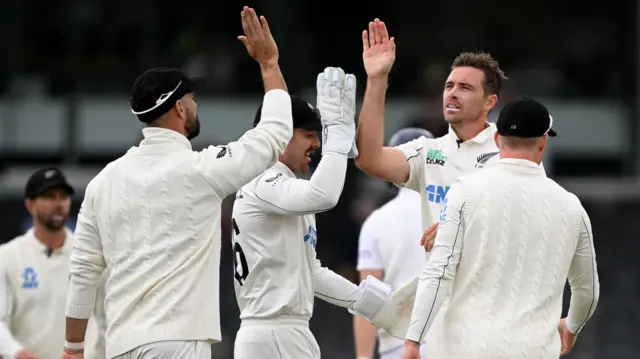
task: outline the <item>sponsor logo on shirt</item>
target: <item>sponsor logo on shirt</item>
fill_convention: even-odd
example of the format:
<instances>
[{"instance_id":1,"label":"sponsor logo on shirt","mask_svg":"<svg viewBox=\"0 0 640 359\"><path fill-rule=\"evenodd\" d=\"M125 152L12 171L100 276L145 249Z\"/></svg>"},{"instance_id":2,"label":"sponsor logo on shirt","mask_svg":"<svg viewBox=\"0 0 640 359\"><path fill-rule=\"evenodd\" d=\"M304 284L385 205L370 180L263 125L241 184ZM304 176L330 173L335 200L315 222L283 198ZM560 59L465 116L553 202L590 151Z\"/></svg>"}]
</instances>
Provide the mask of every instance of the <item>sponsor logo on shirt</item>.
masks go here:
<instances>
[{"instance_id":1,"label":"sponsor logo on shirt","mask_svg":"<svg viewBox=\"0 0 640 359\"><path fill-rule=\"evenodd\" d=\"M438 149L429 149L427 153L426 160L426 164L438 165L443 166L446 162L448 157L442 154L442 150Z\"/></svg>"},{"instance_id":2,"label":"sponsor logo on shirt","mask_svg":"<svg viewBox=\"0 0 640 359\"><path fill-rule=\"evenodd\" d=\"M498 152L488 152L490 153L485 153L478 156L477 158L477 162L475 166L475 168L482 168L486 165L489 160L498 154L500 153Z\"/></svg>"},{"instance_id":3,"label":"sponsor logo on shirt","mask_svg":"<svg viewBox=\"0 0 640 359\"><path fill-rule=\"evenodd\" d=\"M22 277L23 281L22 286L22 288L27 289L33 289L38 287L37 275L35 271L32 267L27 267L24 271Z\"/></svg>"},{"instance_id":4,"label":"sponsor logo on shirt","mask_svg":"<svg viewBox=\"0 0 640 359\"><path fill-rule=\"evenodd\" d=\"M444 222L446 220L446 216L447 206L448 200L446 196L443 201L443 203L440 214L440 222Z\"/></svg>"},{"instance_id":5,"label":"sponsor logo on shirt","mask_svg":"<svg viewBox=\"0 0 640 359\"><path fill-rule=\"evenodd\" d=\"M427 198L430 203L431 202L436 203L440 203L445 200L446 195L448 191L450 188L450 186L443 186L431 184L430 184L426 186Z\"/></svg>"},{"instance_id":6,"label":"sponsor logo on shirt","mask_svg":"<svg viewBox=\"0 0 640 359\"><path fill-rule=\"evenodd\" d=\"M222 146L221 150L219 152L216 156L218 159L223 157L227 155L228 153L229 157L232 157L231 150L226 147L227 146Z\"/></svg>"},{"instance_id":7,"label":"sponsor logo on shirt","mask_svg":"<svg viewBox=\"0 0 640 359\"><path fill-rule=\"evenodd\" d=\"M272 186L276 184L282 176L282 173L278 173L273 176L266 179L265 180L266 183L271 183L272 185Z\"/></svg>"},{"instance_id":8,"label":"sponsor logo on shirt","mask_svg":"<svg viewBox=\"0 0 640 359\"><path fill-rule=\"evenodd\" d=\"M310 242L311 246L316 249L317 239L317 230L311 226L308 226L307 232L303 238L304 242Z\"/></svg>"}]
</instances>

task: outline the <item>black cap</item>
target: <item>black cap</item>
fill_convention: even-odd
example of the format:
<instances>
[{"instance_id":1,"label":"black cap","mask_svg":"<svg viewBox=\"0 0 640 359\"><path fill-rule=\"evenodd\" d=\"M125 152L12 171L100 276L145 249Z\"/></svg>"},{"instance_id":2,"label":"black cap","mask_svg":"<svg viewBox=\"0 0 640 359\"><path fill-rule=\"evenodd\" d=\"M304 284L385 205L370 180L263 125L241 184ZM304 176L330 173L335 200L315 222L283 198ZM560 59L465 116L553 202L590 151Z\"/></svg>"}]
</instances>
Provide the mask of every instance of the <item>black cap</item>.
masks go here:
<instances>
[{"instance_id":1,"label":"black cap","mask_svg":"<svg viewBox=\"0 0 640 359\"><path fill-rule=\"evenodd\" d=\"M38 170L30 176L25 187L25 198L33 199L39 196L48 190L54 188L61 188L67 191L68 195L73 195L74 191L71 185L67 181L63 173L59 169L51 167L53 168L46 168Z\"/></svg>"},{"instance_id":2,"label":"black cap","mask_svg":"<svg viewBox=\"0 0 640 359\"><path fill-rule=\"evenodd\" d=\"M132 90L130 100L131 109L132 113L138 116L139 120L146 123L154 120L168 112L174 106L176 101L183 97L186 94L196 91L206 80L202 77L189 77L180 70L175 68L153 68L146 71L135 80Z\"/></svg>"},{"instance_id":3,"label":"black cap","mask_svg":"<svg viewBox=\"0 0 640 359\"><path fill-rule=\"evenodd\" d=\"M290 95L292 107L293 127L315 131L322 131L321 116L319 110L309 103L295 95ZM253 126L257 126L261 118L262 103L257 111L254 119Z\"/></svg>"},{"instance_id":4,"label":"black cap","mask_svg":"<svg viewBox=\"0 0 640 359\"><path fill-rule=\"evenodd\" d=\"M496 125L498 133L503 136L510 136L526 138L540 137L547 135L553 137L558 134L552 129L553 119L544 105L530 98L521 98L510 102L505 105L499 114Z\"/></svg>"}]
</instances>

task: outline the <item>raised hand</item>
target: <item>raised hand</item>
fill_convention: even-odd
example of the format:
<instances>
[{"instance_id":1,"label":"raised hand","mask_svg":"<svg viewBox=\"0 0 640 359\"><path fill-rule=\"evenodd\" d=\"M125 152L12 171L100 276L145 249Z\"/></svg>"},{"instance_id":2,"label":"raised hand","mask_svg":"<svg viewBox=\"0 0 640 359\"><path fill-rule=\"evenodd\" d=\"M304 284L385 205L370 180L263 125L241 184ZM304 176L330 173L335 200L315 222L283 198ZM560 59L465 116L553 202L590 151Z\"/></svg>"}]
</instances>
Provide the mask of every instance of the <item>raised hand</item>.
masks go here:
<instances>
[{"instance_id":1,"label":"raised hand","mask_svg":"<svg viewBox=\"0 0 640 359\"><path fill-rule=\"evenodd\" d=\"M369 23L368 31L364 30L362 34L363 48L363 61L365 69L369 78L378 78L387 76L391 70L395 60L396 48L394 37L390 38L386 26L383 22L376 18L374 21Z\"/></svg>"},{"instance_id":2,"label":"raised hand","mask_svg":"<svg viewBox=\"0 0 640 359\"><path fill-rule=\"evenodd\" d=\"M238 38L245 46L250 56L263 67L274 66L278 64L279 55L276 43L271 33L269 26L265 17L263 16L258 17L254 9L244 6L241 15L242 25L244 36L238 36Z\"/></svg>"}]
</instances>

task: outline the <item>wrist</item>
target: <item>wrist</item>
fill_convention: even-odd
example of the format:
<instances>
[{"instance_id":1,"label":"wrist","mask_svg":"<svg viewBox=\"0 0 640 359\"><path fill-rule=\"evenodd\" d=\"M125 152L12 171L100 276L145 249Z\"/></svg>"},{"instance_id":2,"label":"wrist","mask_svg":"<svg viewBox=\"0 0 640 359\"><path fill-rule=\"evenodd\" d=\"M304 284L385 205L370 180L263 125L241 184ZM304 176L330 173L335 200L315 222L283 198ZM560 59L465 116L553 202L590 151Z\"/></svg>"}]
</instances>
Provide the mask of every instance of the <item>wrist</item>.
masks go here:
<instances>
[{"instance_id":1,"label":"wrist","mask_svg":"<svg viewBox=\"0 0 640 359\"><path fill-rule=\"evenodd\" d=\"M276 59L267 61L260 63L260 69L263 74L268 74L281 71L280 70L278 61L277 57Z\"/></svg>"},{"instance_id":2,"label":"wrist","mask_svg":"<svg viewBox=\"0 0 640 359\"><path fill-rule=\"evenodd\" d=\"M371 356L357 356L357 358L355 359L373 359L373 357Z\"/></svg>"},{"instance_id":3,"label":"wrist","mask_svg":"<svg viewBox=\"0 0 640 359\"><path fill-rule=\"evenodd\" d=\"M84 342L70 342L65 340L64 347L65 351L70 353L79 352L84 350Z\"/></svg>"},{"instance_id":4,"label":"wrist","mask_svg":"<svg viewBox=\"0 0 640 359\"><path fill-rule=\"evenodd\" d=\"M371 84L372 85L384 86L386 87L388 83L388 74L383 74L385 75L368 76L367 81L367 85Z\"/></svg>"}]
</instances>

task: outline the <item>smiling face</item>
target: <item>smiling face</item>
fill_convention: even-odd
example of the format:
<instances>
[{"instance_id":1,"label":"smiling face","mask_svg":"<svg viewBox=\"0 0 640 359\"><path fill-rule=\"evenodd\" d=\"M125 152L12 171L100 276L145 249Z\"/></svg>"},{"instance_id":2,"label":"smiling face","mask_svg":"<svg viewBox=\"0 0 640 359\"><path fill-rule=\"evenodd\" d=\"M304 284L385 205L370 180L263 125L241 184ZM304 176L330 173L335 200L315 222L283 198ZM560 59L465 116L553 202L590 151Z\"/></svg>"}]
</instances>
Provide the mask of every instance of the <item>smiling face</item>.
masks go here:
<instances>
[{"instance_id":1,"label":"smiling face","mask_svg":"<svg viewBox=\"0 0 640 359\"><path fill-rule=\"evenodd\" d=\"M28 210L33 217L35 221L39 222L44 228L51 232L55 232L61 230L64 226L69 215L71 200L70 194L63 188L52 188L32 199L27 199L25 204Z\"/></svg>"},{"instance_id":2,"label":"smiling face","mask_svg":"<svg viewBox=\"0 0 640 359\"><path fill-rule=\"evenodd\" d=\"M320 147L320 141L316 131L297 128L295 128L293 136L284 152L280 157L280 161L289 167L293 172L300 173L304 173L309 171L310 155Z\"/></svg>"}]
</instances>

